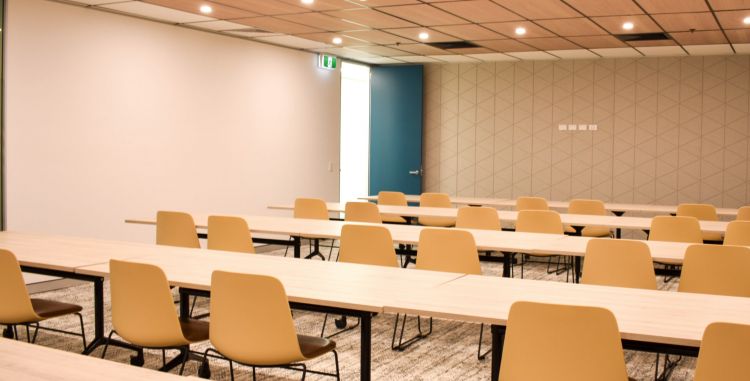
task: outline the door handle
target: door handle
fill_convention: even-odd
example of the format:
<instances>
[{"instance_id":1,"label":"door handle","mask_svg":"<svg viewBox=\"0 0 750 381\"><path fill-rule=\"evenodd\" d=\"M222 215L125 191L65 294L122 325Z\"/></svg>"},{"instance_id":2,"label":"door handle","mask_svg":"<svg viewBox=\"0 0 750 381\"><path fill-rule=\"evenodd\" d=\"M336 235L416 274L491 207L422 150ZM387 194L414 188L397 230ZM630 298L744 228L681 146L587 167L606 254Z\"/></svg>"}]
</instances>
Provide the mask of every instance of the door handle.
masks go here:
<instances>
[{"instance_id":1,"label":"door handle","mask_svg":"<svg viewBox=\"0 0 750 381\"><path fill-rule=\"evenodd\" d=\"M419 176L423 175L423 170L421 169L417 170L415 170L409 171L409 174L412 175Z\"/></svg>"}]
</instances>

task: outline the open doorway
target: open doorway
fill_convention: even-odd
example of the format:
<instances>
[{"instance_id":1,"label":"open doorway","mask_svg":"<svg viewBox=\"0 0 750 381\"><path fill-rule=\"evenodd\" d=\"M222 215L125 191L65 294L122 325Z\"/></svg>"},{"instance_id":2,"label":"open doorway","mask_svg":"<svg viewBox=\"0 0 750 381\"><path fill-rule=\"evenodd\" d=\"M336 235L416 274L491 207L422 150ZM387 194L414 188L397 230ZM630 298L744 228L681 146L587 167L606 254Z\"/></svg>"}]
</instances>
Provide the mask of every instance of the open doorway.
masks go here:
<instances>
[{"instance_id":1,"label":"open doorway","mask_svg":"<svg viewBox=\"0 0 750 381\"><path fill-rule=\"evenodd\" d=\"M370 114L370 67L365 65L343 62L341 68L341 116L340 139L340 192L339 199L342 203L355 200L368 195L369 177Z\"/></svg>"}]
</instances>

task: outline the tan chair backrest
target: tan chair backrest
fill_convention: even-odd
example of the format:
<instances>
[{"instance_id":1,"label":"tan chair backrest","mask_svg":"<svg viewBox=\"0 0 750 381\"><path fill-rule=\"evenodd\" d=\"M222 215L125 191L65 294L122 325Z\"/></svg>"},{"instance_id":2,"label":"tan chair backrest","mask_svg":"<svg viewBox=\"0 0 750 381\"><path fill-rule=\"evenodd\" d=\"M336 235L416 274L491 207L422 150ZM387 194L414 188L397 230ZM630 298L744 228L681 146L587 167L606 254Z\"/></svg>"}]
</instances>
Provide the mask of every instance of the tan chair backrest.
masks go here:
<instances>
[{"instance_id":1,"label":"tan chair backrest","mask_svg":"<svg viewBox=\"0 0 750 381\"><path fill-rule=\"evenodd\" d=\"M589 199L574 199L569 202L568 213L571 214L601 215L607 215L605 204L601 200Z\"/></svg>"},{"instance_id":2,"label":"tan chair backrest","mask_svg":"<svg viewBox=\"0 0 750 381\"><path fill-rule=\"evenodd\" d=\"M427 192L420 195L420 207L441 207L448 208L452 207L449 194L443 193L431 193Z\"/></svg>"},{"instance_id":3,"label":"tan chair backrest","mask_svg":"<svg viewBox=\"0 0 750 381\"><path fill-rule=\"evenodd\" d=\"M189 342L184 338L174 304L172 295L164 272L158 267L153 265L114 260L110 260L110 277L112 321L113 327L119 336L136 345L147 347L168 347L185 345Z\"/></svg>"},{"instance_id":4,"label":"tan chair backrest","mask_svg":"<svg viewBox=\"0 0 750 381\"><path fill-rule=\"evenodd\" d=\"M518 197L516 200L516 211L527 210L549 210L548 204L545 198L538 197Z\"/></svg>"},{"instance_id":5,"label":"tan chair backrest","mask_svg":"<svg viewBox=\"0 0 750 381\"><path fill-rule=\"evenodd\" d=\"M470 232L453 229L433 229L427 228L420 231L416 268L418 269L459 273L481 275L481 266L479 260L477 248L473 237Z\"/></svg>"},{"instance_id":6,"label":"tan chair backrest","mask_svg":"<svg viewBox=\"0 0 750 381\"><path fill-rule=\"evenodd\" d=\"M384 227L378 226L354 225L347 224L342 227L340 242L339 262L342 262L397 267L399 266L394 247L392 238L389 230Z\"/></svg>"},{"instance_id":7,"label":"tan chair backrest","mask_svg":"<svg viewBox=\"0 0 750 381\"><path fill-rule=\"evenodd\" d=\"M192 248L200 248L200 244L198 239L194 221L191 215L182 212L164 211L157 211L156 244Z\"/></svg>"},{"instance_id":8,"label":"tan chair backrest","mask_svg":"<svg viewBox=\"0 0 750 381\"><path fill-rule=\"evenodd\" d=\"M601 381L627 381L628 379L619 331L614 315L605 308L548 304L518 301L511 306L508 319L500 371L500 380L510 380Z\"/></svg>"},{"instance_id":9,"label":"tan chair backrest","mask_svg":"<svg viewBox=\"0 0 750 381\"><path fill-rule=\"evenodd\" d=\"M692 243L703 243L703 238L699 222L697 218L689 216L657 216L652 219L650 232L648 239L652 241L666 241Z\"/></svg>"},{"instance_id":10,"label":"tan chair backrest","mask_svg":"<svg viewBox=\"0 0 750 381\"><path fill-rule=\"evenodd\" d=\"M744 206L740 208L739 207L736 219L737 220L746 221L750 221L750 206Z\"/></svg>"},{"instance_id":11,"label":"tan chair backrest","mask_svg":"<svg viewBox=\"0 0 750 381\"><path fill-rule=\"evenodd\" d=\"M642 241L619 239L591 239L587 246L581 283L587 284L648 289L656 290L657 286L652 257L648 246Z\"/></svg>"},{"instance_id":12,"label":"tan chair backrest","mask_svg":"<svg viewBox=\"0 0 750 381\"><path fill-rule=\"evenodd\" d=\"M687 249L683 263L678 291L709 294L735 296L750 297L750 248L739 246L701 245L692 245Z\"/></svg>"},{"instance_id":13,"label":"tan chair backrest","mask_svg":"<svg viewBox=\"0 0 750 381\"><path fill-rule=\"evenodd\" d=\"M369 202L347 202L345 206L345 221L354 222L382 223L382 219L377 205Z\"/></svg>"},{"instance_id":14,"label":"tan chair backrest","mask_svg":"<svg viewBox=\"0 0 750 381\"><path fill-rule=\"evenodd\" d=\"M377 203L381 205L407 206L408 204L405 194L401 192L386 191L382 191L378 193Z\"/></svg>"},{"instance_id":15,"label":"tan chair backrest","mask_svg":"<svg viewBox=\"0 0 750 381\"><path fill-rule=\"evenodd\" d=\"M528 232L554 234L564 234L563 225L560 216L556 211L546 210L522 210L518 212L516 224L516 232Z\"/></svg>"},{"instance_id":16,"label":"tan chair backrest","mask_svg":"<svg viewBox=\"0 0 750 381\"><path fill-rule=\"evenodd\" d=\"M19 264L14 254L8 250L0 249L0 323L7 324L39 321L41 319L35 312L32 306Z\"/></svg>"},{"instance_id":17,"label":"tan chair backrest","mask_svg":"<svg viewBox=\"0 0 750 381\"><path fill-rule=\"evenodd\" d=\"M248 253L255 253L252 236L246 221L242 218L229 216L208 216L208 233L207 248L213 250L218 250Z\"/></svg>"},{"instance_id":18,"label":"tan chair backrest","mask_svg":"<svg viewBox=\"0 0 750 381\"><path fill-rule=\"evenodd\" d=\"M294 218L328 220L329 218L326 204L324 200L312 198L297 198L295 201L294 210L293 214Z\"/></svg>"},{"instance_id":19,"label":"tan chair backrest","mask_svg":"<svg viewBox=\"0 0 750 381\"><path fill-rule=\"evenodd\" d=\"M728 223L724 238L723 244L727 245L750 246L750 221L736 220Z\"/></svg>"},{"instance_id":20,"label":"tan chair backrest","mask_svg":"<svg viewBox=\"0 0 750 381\"><path fill-rule=\"evenodd\" d=\"M699 220L715 221L719 219L717 213L715 206L708 204L692 204L684 203L678 205L676 213L677 216L689 216L697 218Z\"/></svg>"},{"instance_id":21,"label":"tan chair backrest","mask_svg":"<svg viewBox=\"0 0 750 381\"><path fill-rule=\"evenodd\" d=\"M500 230L502 229L500 220L498 215L498 211L494 208L488 207L462 207L458 209L456 223L456 228L491 230Z\"/></svg>"},{"instance_id":22,"label":"tan chair backrest","mask_svg":"<svg viewBox=\"0 0 750 381\"><path fill-rule=\"evenodd\" d=\"M720 322L715 322L708 325L705 329L701 343L694 376L694 381L737 380L746 380L750 374L750 337L750 325L737 324Z\"/></svg>"},{"instance_id":23,"label":"tan chair backrest","mask_svg":"<svg viewBox=\"0 0 750 381\"><path fill-rule=\"evenodd\" d=\"M286 364L304 360L300 347L284 287L278 279L267 276L214 271L212 275L210 312L211 318L209 333L211 344L222 354L232 360L247 364L260 365L273 365Z\"/></svg>"}]
</instances>

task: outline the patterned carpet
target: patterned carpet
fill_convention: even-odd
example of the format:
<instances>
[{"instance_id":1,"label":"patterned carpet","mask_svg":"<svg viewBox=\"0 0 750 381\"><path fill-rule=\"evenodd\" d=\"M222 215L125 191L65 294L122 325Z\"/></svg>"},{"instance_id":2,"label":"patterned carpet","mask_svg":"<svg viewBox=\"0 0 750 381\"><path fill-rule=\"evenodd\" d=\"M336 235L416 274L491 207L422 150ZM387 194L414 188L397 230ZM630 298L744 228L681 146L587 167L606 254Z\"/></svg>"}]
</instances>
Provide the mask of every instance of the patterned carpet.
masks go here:
<instances>
[{"instance_id":1,"label":"patterned carpet","mask_svg":"<svg viewBox=\"0 0 750 381\"><path fill-rule=\"evenodd\" d=\"M380 314L372 319L372 380L486 380L490 378L490 359L477 360L477 344L479 325L436 319L432 336L418 342L403 352L394 352L390 348L394 316L389 314ZM339 355L342 380L355 380L359 378L359 330L355 329L335 336ZM37 294L33 296L77 303L84 307L87 336L93 336L93 287L87 284ZM626 351L625 356L630 378L638 380L650 380L654 378L654 354ZM38 344L75 352L81 351L81 342L79 338L41 330L37 339ZM323 314L298 311L294 311L294 316L299 332L312 335L319 335L323 320ZM525 269L525 278L553 281L565 281L565 275L546 274L546 263L528 263ZM302 376L297 372L280 369L258 369L258 380L297 380ZM671 380L691 380L695 366L695 359L684 357L673 373ZM78 320L73 317L64 317L46 322L47 326L74 331L78 331ZM212 379L229 380L228 362L219 360L211 360ZM308 362L309 369L332 372L334 368L332 354ZM109 360L127 363L133 352L117 348L110 348L106 354ZM159 368L162 360L160 351L145 351L146 368ZM482 262L483 274L500 277L502 264ZM235 366L236 380L247 380L253 378L248 368ZM283 255L285 250L269 246L262 249L264 255ZM678 280L673 280L666 284L659 278L659 286L666 290L676 290ZM105 293L107 324L106 333L109 333L109 291L105 282ZM198 363L192 361L186 366L185 375L196 375ZM208 299L200 299L195 314L207 311ZM413 333L417 326L412 317L407 324L407 331ZM336 331L332 319L328 319L327 334ZM332 379L328 377L308 374L308 380ZM208 344L195 345L194 350L203 351ZM489 334L485 331L485 344L490 345ZM25 330L19 330L19 334L25 341ZM92 355L100 356L101 348ZM350 318L349 325L355 322Z\"/></svg>"}]
</instances>

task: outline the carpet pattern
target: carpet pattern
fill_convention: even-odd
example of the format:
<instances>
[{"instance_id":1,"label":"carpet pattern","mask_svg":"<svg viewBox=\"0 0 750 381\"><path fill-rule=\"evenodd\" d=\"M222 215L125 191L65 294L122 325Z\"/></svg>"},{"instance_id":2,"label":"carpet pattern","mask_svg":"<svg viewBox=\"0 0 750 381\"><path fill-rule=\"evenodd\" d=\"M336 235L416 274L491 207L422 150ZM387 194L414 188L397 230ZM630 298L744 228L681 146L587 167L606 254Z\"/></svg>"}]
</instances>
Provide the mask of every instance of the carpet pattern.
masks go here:
<instances>
[{"instance_id":1,"label":"carpet pattern","mask_svg":"<svg viewBox=\"0 0 750 381\"><path fill-rule=\"evenodd\" d=\"M480 361L476 359L479 325L439 319L435 319L433 333L427 339L419 341L402 353L390 350L394 314L380 314L372 319L372 380L486 380L490 378L490 358ZM359 329L354 329L335 336L343 381L359 379ZM93 337L93 286L86 284L37 294L33 297L47 298L81 304L84 308L84 316L88 338ZM627 351L625 355L629 376L636 380L650 380L654 378L655 354ZM38 344L73 352L81 352L81 338L41 330L37 340ZM300 311L293 311L299 333L319 335L324 314ZM524 274L526 278L550 281L565 281L565 275L547 274L546 263L527 263ZM296 380L301 378L301 373L282 369L257 369L258 380ZM672 374L672 380L692 380L695 366L695 358L683 358ZM47 321L42 325L73 331L78 331L78 320L73 317L65 317ZM210 363L212 374L211 379L229 380L229 369L226 361L212 359ZM325 355L307 363L309 369L331 372L335 369L332 355ZM113 347L108 350L106 359L126 363L134 352ZM161 351L147 351L145 353L145 367L155 369L161 366ZM483 275L501 276L502 264L482 262ZM235 365L236 380L252 379L250 368ZM106 334L110 330L108 282L105 282L105 296ZM262 255L284 255L284 248L269 246L262 249ZM671 291L676 290L679 278L665 284L659 276L659 288ZM197 304L195 314L208 311L208 300L202 297ZM198 363L192 360L186 367L184 375L196 375ZM416 330L415 318L411 317L408 322L405 337ZM336 331L333 320L329 318L325 334L330 334ZM307 374L309 380L333 379L329 377ZM484 341L488 348L490 344L489 330L485 330ZM194 350L202 352L209 344L194 345ZM25 340L25 329L19 329L20 339ZM97 349L91 356L99 356L102 349ZM355 324L355 319L349 318L349 325ZM176 351L168 352L168 357L176 355Z\"/></svg>"}]
</instances>

